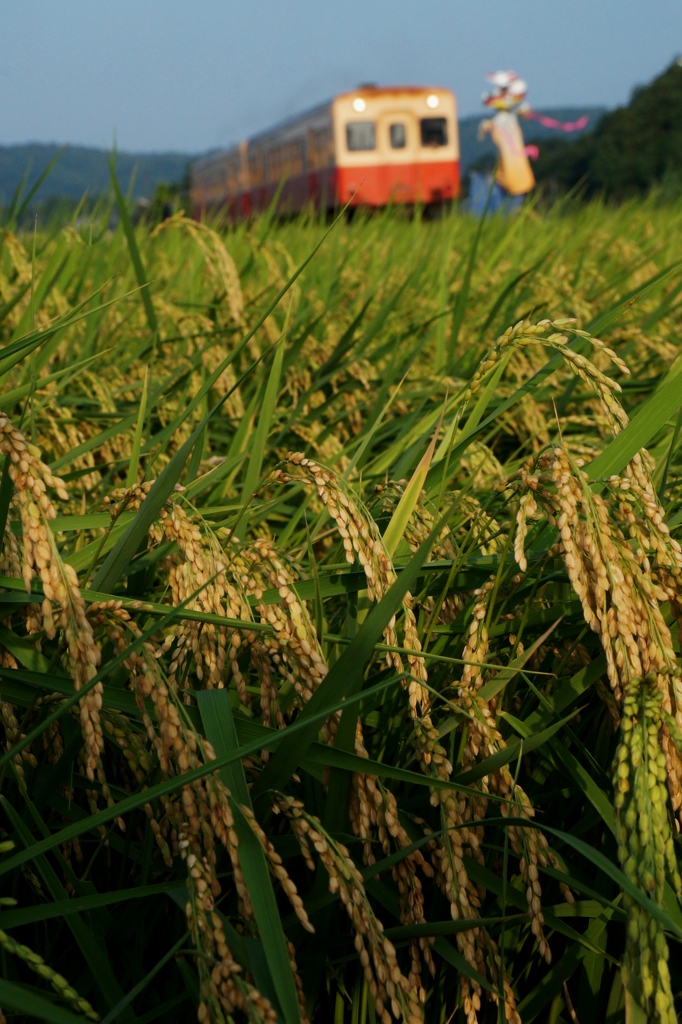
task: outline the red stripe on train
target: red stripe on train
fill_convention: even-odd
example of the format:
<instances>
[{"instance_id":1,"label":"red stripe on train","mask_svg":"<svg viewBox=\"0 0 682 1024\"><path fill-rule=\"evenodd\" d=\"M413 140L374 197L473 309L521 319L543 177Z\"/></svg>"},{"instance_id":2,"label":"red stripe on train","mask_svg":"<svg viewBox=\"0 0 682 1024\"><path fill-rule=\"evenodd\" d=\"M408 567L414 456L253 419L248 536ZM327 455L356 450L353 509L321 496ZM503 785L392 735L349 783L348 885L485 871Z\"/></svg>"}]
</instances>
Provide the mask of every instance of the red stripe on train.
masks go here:
<instances>
[{"instance_id":1,"label":"red stripe on train","mask_svg":"<svg viewBox=\"0 0 682 1024\"><path fill-rule=\"evenodd\" d=\"M297 213L308 207L331 209L337 204L336 171L333 167L291 177L284 181L281 188L272 183L256 187L232 196L193 205L193 216L197 219L206 214L223 214L233 221L243 220L268 208L279 191L278 209L279 213Z\"/></svg>"},{"instance_id":2,"label":"red stripe on train","mask_svg":"<svg viewBox=\"0 0 682 1024\"><path fill-rule=\"evenodd\" d=\"M350 201L353 205L385 206L391 203L431 203L457 198L460 194L459 161L442 162L376 165L347 168L337 168L337 200L341 205Z\"/></svg>"},{"instance_id":3,"label":"red stripe on train","mask_svg":"<svg viewBox=\"0 0 682 1024\"><path fill-rule=\"evenodd\" d=\"M459 162L453 161L328 169L296 176L285 181L280 191L278 209L280 213L295 213L311 205L319 209L347 204L380 207L396 204L430 203L447 201L460 196ZM278 191L274 184L267 184L228 198L194 206L193 215L197 218L208 212L217 213L221 211L232 221L245 219L268 208Z\"/></svg>"}]
</instances>

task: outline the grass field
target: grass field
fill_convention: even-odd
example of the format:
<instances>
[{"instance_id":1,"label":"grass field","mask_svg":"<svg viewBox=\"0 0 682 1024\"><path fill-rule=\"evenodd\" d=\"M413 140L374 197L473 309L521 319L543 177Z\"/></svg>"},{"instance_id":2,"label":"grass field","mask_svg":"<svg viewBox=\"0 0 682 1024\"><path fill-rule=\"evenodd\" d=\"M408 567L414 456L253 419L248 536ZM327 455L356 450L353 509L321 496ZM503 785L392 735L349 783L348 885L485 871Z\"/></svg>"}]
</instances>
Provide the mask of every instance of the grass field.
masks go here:
<instances>
[{"instance_id":1,"label":"grass field","mask_svg":"<svg viewBox=\"0 0 682 1024\"><path fill-rule=\"evenodd\" d=\"M155 229L131 226L119 194L122 220L112 234L106 210L90 224L16 236L10 222L0 241L1 624L0 1005L7 1021L262 1022L329 1024L675 1021L675 996L682 990L679 821L682 817L682 699L678 631L682 616L682 550L674 537L682 518L681 205L568 206L480 224L458 214L430 224L391 213L335 223L259 221L227 232L175 216Z\"/></svg>"}]
</instances>

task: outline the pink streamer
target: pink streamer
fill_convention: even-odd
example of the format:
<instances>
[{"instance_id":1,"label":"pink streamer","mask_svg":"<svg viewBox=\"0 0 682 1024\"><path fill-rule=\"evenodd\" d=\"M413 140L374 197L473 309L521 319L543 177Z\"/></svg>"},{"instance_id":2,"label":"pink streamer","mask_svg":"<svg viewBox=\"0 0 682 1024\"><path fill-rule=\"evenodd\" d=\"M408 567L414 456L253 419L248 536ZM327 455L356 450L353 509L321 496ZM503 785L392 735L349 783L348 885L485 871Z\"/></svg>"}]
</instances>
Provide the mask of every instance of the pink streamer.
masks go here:
<instances>
[{"instance_id":1,"label":"pink streamer","mask_svg":"<svg viewBox=\"0 0 682 1024\"><path fill-rule=\"evenodd\" d=\"M525 111L525 116L538 122L545 127L568 132L578 131L586 127L589 119L587 115L584 115L575 122L562 122L553 118L542 115L531 109Z\"/></svg>"}]
</instances>

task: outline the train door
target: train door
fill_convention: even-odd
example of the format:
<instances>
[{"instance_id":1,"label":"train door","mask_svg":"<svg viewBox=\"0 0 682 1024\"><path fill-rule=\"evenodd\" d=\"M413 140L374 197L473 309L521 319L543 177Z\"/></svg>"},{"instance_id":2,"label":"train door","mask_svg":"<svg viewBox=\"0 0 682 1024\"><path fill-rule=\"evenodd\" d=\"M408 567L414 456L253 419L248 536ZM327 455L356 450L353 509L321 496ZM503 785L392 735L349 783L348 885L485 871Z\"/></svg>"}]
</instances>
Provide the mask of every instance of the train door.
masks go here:
<instances>
[{"instance_id":1,"label":"train door","mask_svg":"<svg viewBox=\"0 0 682 1024\"><path fill-rule=\"evenodd\" d=\"M386 111L379 116L377 124L377 140L380 151L382 185L385 192L385 203L398 203L411 202L418 198L415 193L418 187L418 160L420 140L418 121L413 112L405 108Z\"/></svg>"}]
</instances>

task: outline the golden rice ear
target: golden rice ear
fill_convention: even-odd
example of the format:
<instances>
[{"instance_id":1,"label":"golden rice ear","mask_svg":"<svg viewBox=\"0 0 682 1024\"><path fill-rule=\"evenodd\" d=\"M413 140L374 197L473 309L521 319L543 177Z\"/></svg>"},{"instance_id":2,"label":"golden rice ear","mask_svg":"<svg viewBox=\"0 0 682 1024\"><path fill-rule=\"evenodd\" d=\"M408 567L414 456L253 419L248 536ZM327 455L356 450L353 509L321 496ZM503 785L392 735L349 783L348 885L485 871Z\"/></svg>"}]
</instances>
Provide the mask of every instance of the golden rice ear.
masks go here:
<instances>
[{"instance_id":1,"label":"golden rice ear","mask_svg":"<svg viewBox=\"0 0 682 1024\"><path fill-rule=\"evenodd\" d=\"M179 212L161 222L153 231L151 237L155 237L164 232L175 229L180 229L190 236L201 250L205 258L208 272L218 286L219 291L224 291L234 323L240 327L244 327L244 300L238 271L235 263L220 235L205 224L192 219Z\"/></svg>"},{"instance_id":2,"label":"golden rice ear","mask_svg":"<svg viewBox=\"0 0 682 1024\"><path fill-rule=\"evenodd\" d=\"M573 589L581 601L586 621L599 636L606 656L608 676L622 715L614 781L618 828L619 855L624 871L639 888L650 893L661 903L666 870L671 873L676 887L682 888L670 825L669 800L677 814L682 804L680 789L681 762L669 729L678 730L674 715L679 715L679 670L670 632L659 604L679 592L679 551L670 544L642 457L632 461L624 478L612 477L605 497L592 491L587 476L558 444L540 455L533 473L523 470L524 485L532 487L533 498L559 530L561 550ZM626 899L629 922L625 977L634 976L642 990L642 1004L654 1012L653 996L656 991L656 1012L673 1005L667 961L667 940L634 900ZM661 569L653 568L645 552L653 550L661 554ZM647 510L641 517L632 513L636 502Z\"/></svg>"},{"instance_id":3,"label":"golden rice ear","mask_svg":"<svg viewBox=\"0 0 682 1024\"><path fill-rule=\"evenodd\" d=\"M64 483L40 458L40 449L28 442L20 430L15 429L6 415L0 413L0 451L9 459L9 472L20 513L23 532L20 553L23 580L29 593L34 576L38 576L45 596L41 606L43 628L49 638L55 638L57 627L63 629L67 641L69 668L77 691L94 678L101 659L101 653L94 639L81 594L78 578L72 566L62 560L50 523L58 515L47 488L55 491L61 501L69 500ZM96 770L101 774L100 757L105 747L99 714L102 703L103 685L99 681L80 701L80 715L86 751L85 770L88 778L94 781ZM58 619L54 615L54 604L58 608Z\"/></svg>"},{"instance_id":4,"label":"golden rice ear","mask_svg":"<svg viewBox=\"0 0 682 1024\"><path fill-rule=\"evenodd\" d=\"M354 834L363 839L363 858L366 865L376 863L375 851L380 843L384 855L389 856L394 845L396 850L406 850L411 844L411 840L400 820L400 814L397 801L388 787L372 775L357 772L353 775L349 814ZM392 875L398 886L401 921L405 924L425 925L424 894L420 873L425 878L433 878L433 869L419 849L399 860L392 868ZM422 980L422 964L435 976L436 968L429 940L423 937L410 943L410 970L408 978L411 990L417 992L422 1003L427 999ZM362 724L358 722L356 734L355 751L361 756L368 756L362 740Z\"/></svg>"},{"instance_id":5,"label":"golden rice ear","mask_svg":"<svg viewBox=\"0 0 682 1024\"><path fill-rule=\"evenodd\" d=\"M367 583L367 594L370 600L379 601L396 579L395 571L375 522L365 508L361 508L336 475L301 453L289 452L283 461L299 471L298 475L281 469L272 474L273 481L285 483L293 479L308 479L313 483L319 496L336 525L342 539L346 560L351 564L357 559L363 569ZM407 685L411 710L413 714L418 703L425 707L428 703L428 691L422 684L428 679L424 659L420 657L421 647L411 607L412 598L408 592L403 602L404 624L403 648L408 651L407 660L414 678ZM398 647L394 616L383 633L388 647ZM399 652L387 651L386 662L399 672L403 671L403 663Z\"/></svg>"},{"instance_id":6,"label":"golden rice ear","mask_svg":"<svg viewBox=\"0 0 682 1024\"><path fill-rule=\"evenodd\" d=\"M378 1018L387 1024L391 1024L391 1015L407 1024L423 1024L423 1011L417 993L399 967L394 946L385 936L382 923L376 916L366 892L363 880L346 847L328 834L318 819L306 812L301 801L286 797L279 800L279 807L289 817L293 831L306 855L310 855L310 846L314 848L328 876L330 891L337 894L352 924L355 934L354 943L368 988L373 997Z\"/></svg>"},{"instance_id":7,"label":"golden rice ear","mask_svg":"<svg viewBox=\"0 0 682 1024\"><path fill-rule=\"evenodd\" d=\"M337 224L321 254L290 287L292 322L262 465L276 467L250 508L248 544L233 538L232 524L269 370L264 344L281 336L276 308L212 387L207 403L224 399L186 470L193 483L173 494L150 528L148 546L108 600L92 602L82 575L100 560L121 521L141 510L151 486L204 410L181 414L250 323L256 324L321 232L316 224L244 224L225 233L176 215L151 233L143 226L99 238L76 223L62 235L0 233L0 317L5 351L0 439L13 490L2 541L0 645L0 745L7 760L1 782L5 801L33 799L17 813L41 845L57 842L68 896L79 878L105 892L120 883L163 889L186 874L186 938L167 964L169 991L192 990L202 1024L276 1024L278 1010L255 982L250 950L265 949L230 792L197 719L198 691L217 686L230 690L247 787L257 778L277 739L314 696L340 646L350 580L338 562L362 567L361 586L377 602L399 575L378 527L394 511L401 492L384 474L409 477L445 394L452 417L437 453L449 467L442 494L454 512L419 580L367 664L363 696L350 714L338 710L323 722L304 763L270 797L279 816L263 800L238 809L277 888L276 901L292 937L317 925L314 872L322 873L342 913L315 1012L305 987L309 937L297 948L286 939L274 978L290 975L288 1016L363 1016L414 1024L459 1013L470 1024L496 1014L520 1024L516 1002L546 977L545 900L574 899L564 879L581 870L578 851L560 861L541 834L545 823L579 835L585 792L553 759L564 742L609 801L608 750L618 744L613 772L619 864L654 909L663 885L681 886L675 852L682 814L682 681L674 622L682 635L682 547L670 531L680 500L680 438L670 422L653 439L657 470L644 449L594 491L584 472L657 378L679 357L679 309L672 277L677 211L648 202L643 211L586 209L579 217L527 209L518 221L487 220L467 271L466 247L477 235L464 218L428 229L382 216L349 231ZM666 934L625 892L625 991L639 993L641 1016L668 1024L673 1015ZM552 743L500 765L511 730L553 708L594 677L603 655L607 668L570 709L579 711ZM414 551L433 530L436 498L427 475L401 528ZM349 781L348 822L357 846L326 825L330 772ZM481 920L498 907L478 879L506 877L508 926L500 949ZM27 844L9 869L17 892L50 902ZM139 916L145 959L167 936L168 909ZM312 581L294 561L305 548L308 512L319 573ZM586 323L609 322L607 344L551 311L571 309ZM433 940L426 923L449 909L463 931ZM113 968L128 992L142 976L110 945ZM140 424L136 486L116 486L126 480L135 420ZM458 979L436 950L448 941L470 973ZM568 612L550 640L540 627L559 599ZM88 1009L62 978L55 991L74 1013ZM488 346L484 334L509 310L516 322ZM84 697L101 658L120 664ZM390 925L411 933L394 948L380 924L390 909ZM37 341L28 358L5 369L29 331ZM376 483L383 489L381 514L362 502ZM32 958L48 981L55 976L39 955L53 944L48 937ZM87 820L108 803L113 831ZM68 687L74 680L78 702L58 719ZM139 385L149 361L149 403L141 403ZM618 353L632 361L635 385L619 390L628 367ZM610 922L606 950L619 944L622 928ZM338 733L343 717L356 723L354 737ZM145 295L151 299L159 328L150 330ZM69 492L47 464L65 467ZM122 821L114 802L138 807ZM80 744L70 774L63 755ZM451 440L459 456L444 461Z\"/></svg>"},{"instance_id":8,"label":"golden rice ear","mask_svg":"<svg viewBox=\"0 0 682 1024\"><path fill-rule=\"evenodd\" d=\"M572 318L551 321L544 319L534 324L527 320L520 321L501 335L478 366L467 387L463 390L458 411L458 417L462 415L469 402L479 391L485 378L509 353L533 346L543 345L554 349L560 354L567 365L597 396L612 428L617 433L627 424L628 418L616 396L622 389L618 383L605 375L586 357L567 346L568 335L585 339L611 358L621 372L629 373L627 366L610 348L587 332L578 330L573 325L577 322Z\"/></svg>"}]
</instances>

